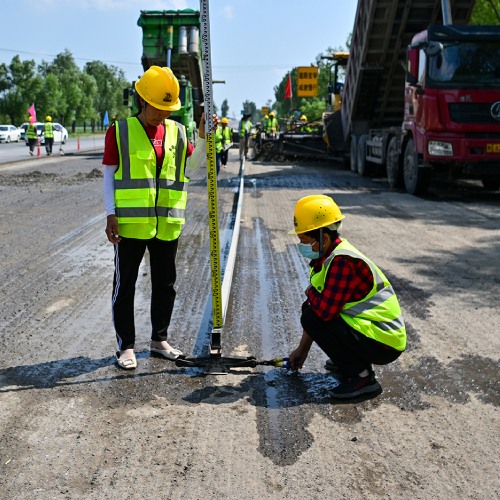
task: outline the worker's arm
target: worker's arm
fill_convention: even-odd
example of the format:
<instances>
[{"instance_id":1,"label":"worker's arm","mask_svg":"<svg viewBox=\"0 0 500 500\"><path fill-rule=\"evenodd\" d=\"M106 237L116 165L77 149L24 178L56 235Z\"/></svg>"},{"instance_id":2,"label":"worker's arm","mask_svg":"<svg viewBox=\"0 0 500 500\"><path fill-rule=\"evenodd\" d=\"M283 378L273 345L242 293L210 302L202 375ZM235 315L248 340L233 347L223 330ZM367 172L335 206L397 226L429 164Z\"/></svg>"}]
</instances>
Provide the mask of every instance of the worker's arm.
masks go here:
<instances>
[{"instance_id":1,"label":"worker's arm","mask_svg":"<svg viewBox=\"0 0 500 500\"><path fill-rule=\"evenodd\" d=\"M289 356L289 361L291 370L297 370L302 368L303 364L307 358L308 354L313 342L313 340L304 330L299 345Z\"/></svg>"}]
</instances>

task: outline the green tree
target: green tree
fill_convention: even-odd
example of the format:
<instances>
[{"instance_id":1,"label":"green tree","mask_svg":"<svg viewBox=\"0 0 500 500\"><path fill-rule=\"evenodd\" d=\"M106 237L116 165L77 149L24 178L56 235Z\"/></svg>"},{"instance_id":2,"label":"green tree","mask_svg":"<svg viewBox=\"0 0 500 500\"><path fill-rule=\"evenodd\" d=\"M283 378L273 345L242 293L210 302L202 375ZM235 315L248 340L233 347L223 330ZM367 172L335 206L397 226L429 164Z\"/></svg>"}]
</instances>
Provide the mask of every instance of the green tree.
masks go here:
<instances>
[{"instance_id":1,"label":"green tree","mask_svg":"<svg viewBox=\"0 0 500 500\"><path fill-rule=\"evenodd\" d=\"M228 117L229 107L227 99L224 99L221 106L221 113L222 117Z\"/></svg>"},{"instance_id":2,"label":"green tree","mask_svg":"<svg viewBox=\"0 0 500 500\"><path fill-rule=\"evenodd\" d=\"M476 2L471 17L470 24L478 25L483 24L489 25L493 24L500 25L500 6L497 0L476 0Z\"/></svg>"},{"instance_id":3,"label":"green tree","mask_svg":"<svg viewBox=\"0 0 500 500\"><path fill-rule=\"evenodd\" d=\"M101 127L107 110L110 120L115 117L120 118L127 118L130 114L130 109L123 104L123 90L130 87L130 83L125 78L123 71L113 66L109 66L100 61L91 61L84 66L84 72L93 77L96 83L97 93L95 97L94 106L97 113L97 119ZM92 124L93 131L95 128L95 121Z\"/></svg>"},{"instance_id":4,"label":"green tree","mask_svg":"<svg viewBox=\"0 0 500 500\"><path fill-rule=\"evenodd\" d=\"M34 60L21 61L17 54L8 66L1 64L0 73L0 114L5 117L5 121L15 124L20 124L28 120L28 109L33 102L35 104L43 86L43 79L36 72L36 64Z\"/></svg>"},{"instance_id":5,"label":"green tree","mask_svg":"<svg viewBox=\"0 0 500 500\"><path fill-rule=\"evenodd\" d=\"M259 120L260 116L260 112L258 112L255 103L247 100L247 101L243 102L242 107L244 113L246 114L250 114L250 120L253 124L254 123Z\"/></svg>"}]
</instances>

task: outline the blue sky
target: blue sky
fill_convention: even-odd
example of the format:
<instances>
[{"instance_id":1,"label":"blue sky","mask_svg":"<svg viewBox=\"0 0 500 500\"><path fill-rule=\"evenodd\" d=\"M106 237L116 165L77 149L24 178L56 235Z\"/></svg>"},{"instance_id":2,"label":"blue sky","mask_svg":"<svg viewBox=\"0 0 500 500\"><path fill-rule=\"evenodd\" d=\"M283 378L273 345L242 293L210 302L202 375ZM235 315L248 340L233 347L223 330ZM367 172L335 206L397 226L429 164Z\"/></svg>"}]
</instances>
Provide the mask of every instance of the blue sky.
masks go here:
<instances>
[{"instance_id":1,"label":"blue sky","mask_svg":"<svg viewBox=\"0 0 500 500\"><path fill-rule=\"evenodd\" d=\"M329 47L345 47L347 37L352 30L357 1L353 0L239 0L209 0L212 72L213 80L225 80L225 84L214 84L214 100L219 109L224 99L228 99L230 116L239 117L242 104L245 100L254 101L258 108L274 100L274 89L288 71L297 66L307 66L315 62L317 56ZM2 23L0 47L0 63L9 63L17 53L22 60L49 61L66 49L70 50L80 68L89 60L100 60L123 69L128 80L132 81L142 74L141 58L142 52L142 29L136 25L141 10L199 9L200 3L196 0L15 0L2 3Z\"/></svg>"}]
</instances>

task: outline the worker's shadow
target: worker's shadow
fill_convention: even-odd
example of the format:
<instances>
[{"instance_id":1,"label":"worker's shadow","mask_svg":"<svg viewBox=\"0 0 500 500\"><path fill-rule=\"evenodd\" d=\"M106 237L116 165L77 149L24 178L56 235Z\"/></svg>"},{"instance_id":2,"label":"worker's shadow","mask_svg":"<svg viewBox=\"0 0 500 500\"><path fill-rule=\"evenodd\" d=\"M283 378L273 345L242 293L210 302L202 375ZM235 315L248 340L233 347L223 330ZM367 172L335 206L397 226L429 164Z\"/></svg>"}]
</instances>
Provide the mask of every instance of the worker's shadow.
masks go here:
<instances>
[{"instance_id":1,"label":"worker's shadow","mask_svg":"<svg viewBox=\"0 0 500 500\"><path fill-rule=\"evenodd\" d=\"M244 400L258 407L275 409L299 406L312 403L329 405L337 403L331 396L330 392L338 383L337 379L329 373L294 373L280 368L271 370L266 373L259 373L250 375L241 380L238 384L213 385L195 390L183 398L187 402L219 405L235 403L239 400ZM366 395L351 401L348 403L358 403L375 397L379 394Z\"/></svg>"},{"instance_id":2,"label":"worker's shadow","mask_svg":"<svg viewBox=\"0 0 500 500\"><path fill-rule=\"evenodd\" d=\"M17 366L0 369L0 392L7 392L31 389L45 389L54 387L69 379L75 379L79 377L96 371L102 368L112 366L115 361L115 357L108 357L96 359L80 356L81 357L70 358L35 364Z\"/></svg>"}]
</instances>

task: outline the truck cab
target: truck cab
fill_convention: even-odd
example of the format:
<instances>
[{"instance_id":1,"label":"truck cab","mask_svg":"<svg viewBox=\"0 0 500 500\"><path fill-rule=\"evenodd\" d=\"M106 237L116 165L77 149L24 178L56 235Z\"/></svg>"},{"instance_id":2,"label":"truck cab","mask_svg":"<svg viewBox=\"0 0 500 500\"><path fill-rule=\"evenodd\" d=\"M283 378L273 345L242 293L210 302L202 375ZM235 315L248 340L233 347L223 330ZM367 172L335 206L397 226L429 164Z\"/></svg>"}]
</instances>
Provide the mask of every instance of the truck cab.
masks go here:
<instances>
[{"instance_id":1,"label":"truck cab","mask_svg":"<svg viewBox=\"0 0 500 500\"><path fill-rule=\"evenodd\" d=\"M408 48L403 129L405 133L404 170L414 180L416 188L425 187L431 169L451 177L481 179L485 187L496 189L500 186L500 26L447 25L443 26L435 25L416 35Z\"/></svg>"}]
</instances>

